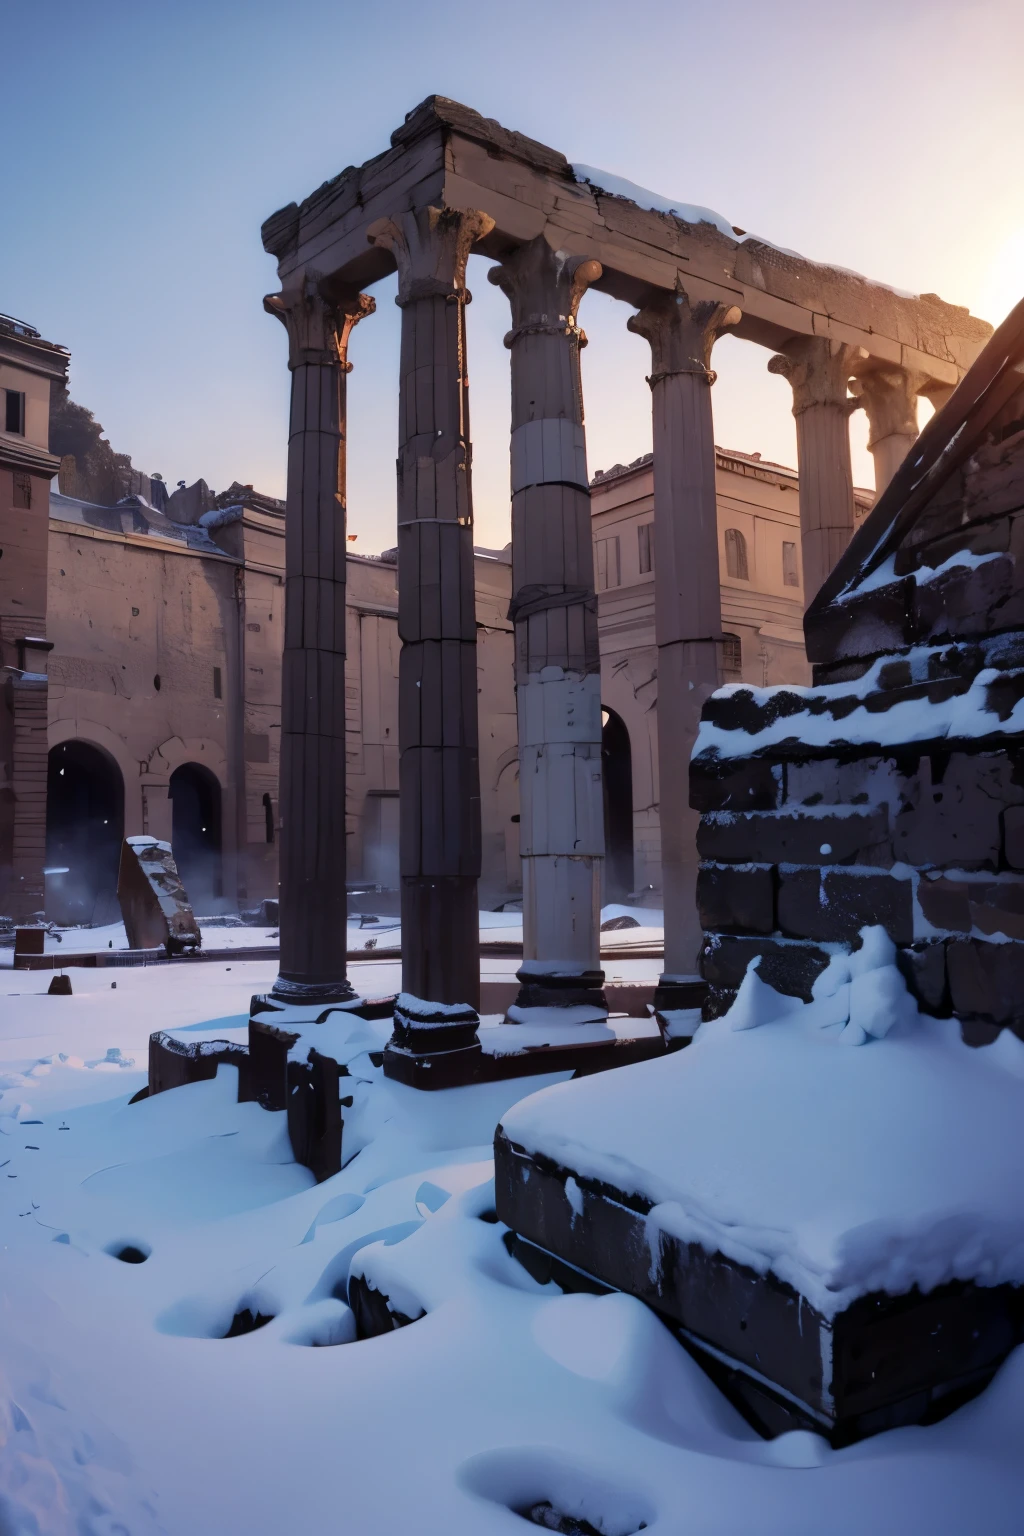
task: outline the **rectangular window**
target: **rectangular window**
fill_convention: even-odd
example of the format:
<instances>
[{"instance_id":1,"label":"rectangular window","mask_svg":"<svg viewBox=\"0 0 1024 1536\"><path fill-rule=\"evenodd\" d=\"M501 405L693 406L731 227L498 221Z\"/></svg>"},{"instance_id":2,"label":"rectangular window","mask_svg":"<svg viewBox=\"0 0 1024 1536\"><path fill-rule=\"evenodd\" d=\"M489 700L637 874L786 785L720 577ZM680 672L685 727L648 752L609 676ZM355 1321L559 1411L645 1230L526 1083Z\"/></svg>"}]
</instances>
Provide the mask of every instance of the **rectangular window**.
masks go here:
<instances>
[{"instance_id":1,"label":"rectangular window","mask_svg":"<svg viewBox=\"0 0 1024 1536\"><path fill-rule=\"evenodd\" d=\"M222 676L221 667L213 667L213 689L214 697L218 699L222 699Z\"/></svg>"},{"instance_id":2,"label":"rectangular window","mask_svg":"<svg viewBox=\"0 0 1024 1536\"><path fill-rule=\"evenodd\" d=\"M25 393L7 389L5 393L6 400L5 415L5 430L9 433L24 435L25 429Z\"/></svg>"},{"instance_id":3,"label":"rectangular window","mask_svg":"<svg viewBox=\"0 0 1024 1536\"><path fill-rule=\"evenodd\" d=\"M783 581L786 586L798 587L800 583L797 556L797 546L795 542L784 542L782 547Z\"/></svg>"},{"instance_id":4,"label":"rectangular window","mask_svg":"<svg viewBox=\"0 0 1024 1536\"><path fill-rule=\"evenodd\" d=\"M650 573L653 569L654 547L654 527L653 523L638 525L639 569L641 574Z\"/></svg>"},{"instance_id":5,"label":"rectangular window","mask_svg":"<svg viewBox=\"0 0 1024 1536\"><path fill-rule=\"evenodd\" d=\"M620 553L620 541L618 535L597 540L595 544L596 585L598 592L617 587L621 584Z\"/></svg>"},{"instance_id":6,"label":"rectangular window","mask_svg":"<svg viewBox=\"0 0 1024 1536\"><path fill-rule=\"evenodd\" d=\"M15 508L30 509L32 504L32 480L29 474L22 472L13 472L13 504Z\"/></svg>"},{"instance_id":7,"label":"rectangular window","mask_svg":"<svg viewBox=\"0 0 1024 1536\"><path fill-rule=\"evenodd\" d=\"M725 633L723 637L722 663L724 673L727 679L734 679L742 673L742 644L739 636L731 633Z\"/></svg>"}]
</instances>

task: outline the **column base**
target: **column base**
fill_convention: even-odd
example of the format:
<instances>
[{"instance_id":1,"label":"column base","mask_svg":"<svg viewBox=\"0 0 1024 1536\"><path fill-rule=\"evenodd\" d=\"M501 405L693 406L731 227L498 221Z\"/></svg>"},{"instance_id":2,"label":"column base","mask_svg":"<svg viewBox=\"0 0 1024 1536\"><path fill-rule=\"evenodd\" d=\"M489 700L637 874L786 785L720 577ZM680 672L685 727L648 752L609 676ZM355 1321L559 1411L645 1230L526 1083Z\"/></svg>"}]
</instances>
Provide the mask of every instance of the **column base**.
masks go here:
<instances>
[{"instance_id":1,"label":"column base","mask_svg":"<svg viewBox=\"0 0 1024 1536\"><path fill-rule=\"evenodd\" d=\"M697 1009L701 1009L709 991L708 983L697 974L675 974L666 972L659 977L654 996L653 1005L656 1012Z\"/></svg>"},{"instance_id":2,"label":"column base","mask_svg":"<svg viewBox=\"0 0 1024 1536\"><path fill-rule=\"evenodd\" d=\"M703 1007L709 991L708 983L697 975L664 973L659 978L652 1005L654 1014L668 1050L677 1050L689 1044L697 1027L701 1024Z\"/></svg>"},{"instance_id":3,"label":"column base","mask_svg":"<svg viewBox=\"0 0 1024 1536\"><path fill-rule=\"evenodd\" d=\"M572 1010L572 1023L599 1021L607 1017L608 1005L603 988L605 973L602 969L555 962L525 961L517 973L520 989L513 1007L507 1013L507 1023L526 1023L529 1011L555 1009ZM585 1010L586 1016L578 1011Z\"/></svg>"},{"instance_id":4,"label":"column base","mask_svg":"<svg viewBox=\"0 0 1024 1536\"><path fill-rule=\"evenodd\" d=\"M322 1004L350 1002L357 999L357 994L347 978L337 981L310 983L297 981L278 975L269 995L269 999L286 1004Z\"/></svg>"}]
</instances>

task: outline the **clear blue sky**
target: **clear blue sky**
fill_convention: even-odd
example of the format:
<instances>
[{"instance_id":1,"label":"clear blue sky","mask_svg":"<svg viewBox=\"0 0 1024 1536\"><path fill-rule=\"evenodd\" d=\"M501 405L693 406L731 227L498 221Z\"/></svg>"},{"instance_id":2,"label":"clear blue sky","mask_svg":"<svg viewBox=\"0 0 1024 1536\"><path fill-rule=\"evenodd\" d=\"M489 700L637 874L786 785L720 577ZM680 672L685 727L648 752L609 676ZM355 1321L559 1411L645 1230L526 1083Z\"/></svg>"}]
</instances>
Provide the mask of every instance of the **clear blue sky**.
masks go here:
<instances>
[{"instance_id":1,"label":"clear blue sky","mask_svg":"<svg viewBox=\"0 0 1024 1536\"><path fill-rule=\"evenodd\" d=\"M0 304L72 350L72 390L141 469L224 487L235 477L277 494L283 489L287 379L284 330L260 308L277 275L258 238L263 218L341 170L382 150L407 111L432 92L454 97L568 154L681 200L705 205L781 244L915 291L934 291L996 321L1024 291L1023 90L1024 7L1016 0L752 0L483 4L330 0L0 0L5 136L0 251ZM398 324L391 281L375 288L379 313L356 331L350 387L350 525L367 553L393 542ZM627 308L589 294L580 316L592 342L584 358L590 467L633 458L650 447L647 344L625 332ZM507 303L471 260L470 348L479 543L507 539ZM715 349L718 443L795 463L794 430L784 381L766 374L764 351L730 340ZM872 484L862 412L853 424L857 480Z\"/></svg>"}]
</instances>

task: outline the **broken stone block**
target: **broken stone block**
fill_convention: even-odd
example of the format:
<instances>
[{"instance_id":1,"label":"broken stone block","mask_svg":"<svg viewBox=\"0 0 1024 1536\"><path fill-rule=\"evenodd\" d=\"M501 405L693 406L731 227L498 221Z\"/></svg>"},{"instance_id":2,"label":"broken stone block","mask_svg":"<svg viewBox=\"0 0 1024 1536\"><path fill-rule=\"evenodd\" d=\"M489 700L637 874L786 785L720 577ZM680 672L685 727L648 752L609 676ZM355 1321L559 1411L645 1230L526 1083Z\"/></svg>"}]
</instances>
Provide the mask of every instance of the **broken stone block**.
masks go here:
<instances>
[{"instance_id":1,"label":"broken stone block","mask_svg":"<svg viewBox=\"0 0 1024 1536\"><path fill-rule=\"evenodd\" d=\"M826 1318L787 1282L660 1230L648 1220L654 1203L607 1182L589 1179L517 1144L499 1129L495 1140L495 1190L499 1219L541 1258L562 1260L557 1279L566 1289L594 1290L593 1279L646 1301L678 1334L727 1396L764 1436L805 1428L824 1436L837 1448L886 1429L937 1419L982 1389L1018 1340L1019 1295L1012 1285L982 1286L955 1280L925 1293L916 1287L901 1295L871 1292Z\"/></svg>"},{"instance_id":2,"label":"broken stone block","mask_svg":"<svg viewBox=\"0 0 1024 1536\"><path fill-rule=\"evenodd\" d=\"M150 949L164 946L169 955L201 947L201 933L176 867L170 843L147 836L135 836L123 840L118 879L118 896L129 945L133 949Z\"/></svg>"},{"instance_id":3,"label":"broken stone block","mask_svg":"<svg viewBox=\"0 0 1024 1536\"><path fill-rule=\"evenodd\" d=\"M287 1067L287 1119L290 1143L297 1161L310 1169L319 1184L339 1172L342 1165L343 1116L341 1111L340 1078L350 1074L337 1061L313 1048L304 1062L289 1060ZM349 1105L353 1102L348 1097L345 1102Z\"/></svg>"},{"instance_id":4,"label":"broken stone block","mask_svg":"<svg viewBox=\"0 0 1024 1536\"><path fill-rule=\"evenodd\" d=\"M422 1000L402 992L397 998L394 1010L394 1028L393 1045L412 1052L439 1052L463 1049L476 1044L479 1017L475 1009L468 1005L446 1005Z\"/></svg>"},{"instance_id":5,"label":"broken stone block","mask_svg":"<svg viewBox=\"0 0 1024 1536\"><path fill-rule=\"evenodd\" d=\"M247 1048L241 1044L220 1039L182 1041L171 1032L159 1031L150 1036L148 1066L148 1092L150 1096L190 1083L212 1080L221 1064L238 1066L241 1078L247 1065Z\"/></svg>"},{"instance_id":6,"label":"broken stone block","mask_svg":"<svg viewBox=\"0 0 1024 1536\"><path fill-rule=\"evenodd\" d=\"M639 1298L658 1312L762 1434L807 1427L839 1446L897 1425L930 1422L981 1390L1019 1339L1024 1273L1016 1232L1022 1158L1017 1051L995 1065L917 1011L895 966L896 948L877 927L863 930L859 951L835 954L809 1007L781 997L749 973L733 1018L707 1024L689 1049L615 1078L593 1078L555 1085L520 1100L503 1115L495 1136L495 1210L512 1234L562 1264L559 1285L577 1275ZM872 1125L851 1156L847 1126Z\"/></svg>"}]
</instances>

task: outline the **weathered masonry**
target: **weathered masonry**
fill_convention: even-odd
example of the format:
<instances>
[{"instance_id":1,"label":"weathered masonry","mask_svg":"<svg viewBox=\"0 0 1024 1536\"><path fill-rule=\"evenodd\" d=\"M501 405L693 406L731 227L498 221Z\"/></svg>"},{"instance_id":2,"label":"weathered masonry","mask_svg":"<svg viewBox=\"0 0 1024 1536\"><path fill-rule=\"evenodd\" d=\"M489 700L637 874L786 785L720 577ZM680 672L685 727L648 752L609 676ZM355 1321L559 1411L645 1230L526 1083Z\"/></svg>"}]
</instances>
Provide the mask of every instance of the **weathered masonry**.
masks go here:
<instances>
[{"instance_id":1,"label":"weathered masonry","mask_svg":"<svg viewBox=\"0 0 1024 1536\"><path fill-rule=\"evenodd\" d=\"M898 947L907 981L928 1013L958 1016L968 1039L984 1043L1005 1025L1024 1035L1024 476L1024 309L1021 303L1000 328L949 403L934 417L806 614L805 630L816 686L811 689L729 689L707 703L691 777L692 804L701 812L698 899L706 937L701 961L714 1014L728 1007L753 956L761 955L759 975L778 990L807 998L834 945L851 946L864 923L882 923Z\"/></svg>"},{"instance_id":2,"label":"weathered masonry","mask_svg":"<svg viewBox=\"0 0 1024 1536\"><path fill-rule=\"evenodd\" d=\"M815 686L718 690L705 705L691 776L692 804L701 810L699 903L706 932L702 966L712 986L701 1036L678 1056L622 1074L612 1090L594 1078L525 1098L503 1117L495 1138L496 1211L530 1272L569 1289L616 1288L638 1296L659 1312L738 1408L765 1435L807 1427L839 1446L898 1425L932 1422L979 1392L1022 1338L1019 1273L989 1262L986 1229L1011 1232L1019 1186L1019 1082L988 1116L961 1112L972 1073L999 1070L920 1012L954 1017L968 1043L988 1043L1005 1027L1024 1035L1024 424L1024 301L1000 328L900 468L809 609L804 623ZM720 1078L707 1070L718 1041L744 1039L757 1022L743 1006L716 1026L746 976L745 995L784 993L817 1003L841 1000L828 1025L857 1031L824 1044L823 1015L812 1052L847 1057L827 1084L803 1052L789 1058L782 1009L776 1010L739 1112L740 1054L729 1048ZM835 1209L842 1232L834 1252L862 1251L879 1232L900 1266L846 1293L835 1269L823 1289L779 1265L786 1230L811 1230ZM923 1177L953 1142L943 1181L968 1168L955 1213L937 1219ZM886 1145L860 1210L846 1172L858 1164L857 1133ZM753 1149L774 1165L752 1218L736 1205ZM930 1269L941 1227L973 1235L945 1272ZM882 1187L907 1180L914 1199L893 1222ZM693 1122L702 1101L715 1103L714 1120L688 1145L675 1130ZM849 1068L850 1047L883 1050L893 1029L893 1055ZM859 1023L848 1000L872 968L877 974ZM828 1175L816 1193L803 1176L809 1144ZM789 1133L807 1101L820 1116L813 1137ZM932 1050L942 1040L953 1050L953 1070L936 1068ZM773 1189L797 1198L787 1214L770 1210ZM976 1143L995 1161L971 1165ZM730 1178L728 1148L742 1148ZM991 1205L1000 1183L1008 1204Z\"/></svg>"},{"instance_id":3,"label":"weathered masonry","mask_svg":"<svg viewBox=\"0 0 1024 1536\"><path fill-rule=\"evenodd\" d=\"M42 339L37 329L0 314L0 766L0 912L26 922L45 905L48 686L47 657L53 643L47 638L47 565L50 484L60 463L49 451L50 388L65 381L69 357L66 349Z\"/></svg>"},{"instance_id":4,"label":"weathered masonry","mask_svg":"<svg viewBox=\"0 0 1024 1536\"><path fill-rule=\"evenodd\" d=\"M276 257L283 291L269 302L280 312L353 313L363 289L398 268L403 322L399 459L403 833L401 854L406 986L444 1002L472 1002L476 989L463 957L477 951L474 886L480 853L475 701L467 687L475 639L464 628L472 513L464 322L466 264L471 251L489 258L511 303L513 580L520 746L534 773L522 794L525 948L531 973L599 999L596 898L603 855L594 573L586 520L588 489L579 352L585 340L577 317L588 287L600 288L638 311L629 323L651 343L657 579L656 622L661 711L660 753L666 923L664 1004L693 972L701 934L694 902L693 818L680 768L695 737L701 704L718 684L723 644L715 531L711 353L722 329L772 350L774 367L792 382L799 445L801 535L805 589L815 591L851 537L855 514L846 418L859 402L868 410L879 485L915 438L917 395L942 400L974 358L990 327L932 295L915 298L780 250L698 210L659 211L639 188L604 191L599 172L575 173L563 155L437 96L411 113L386 152L274 214L263 226L264 247ZM314 850L313 800L284 789L283 836ZM311 950L303 962L308 983L330 986L331 957ZM345 368L341 347L334 357L320 366Z\"/></svg>"}]
</instances>

